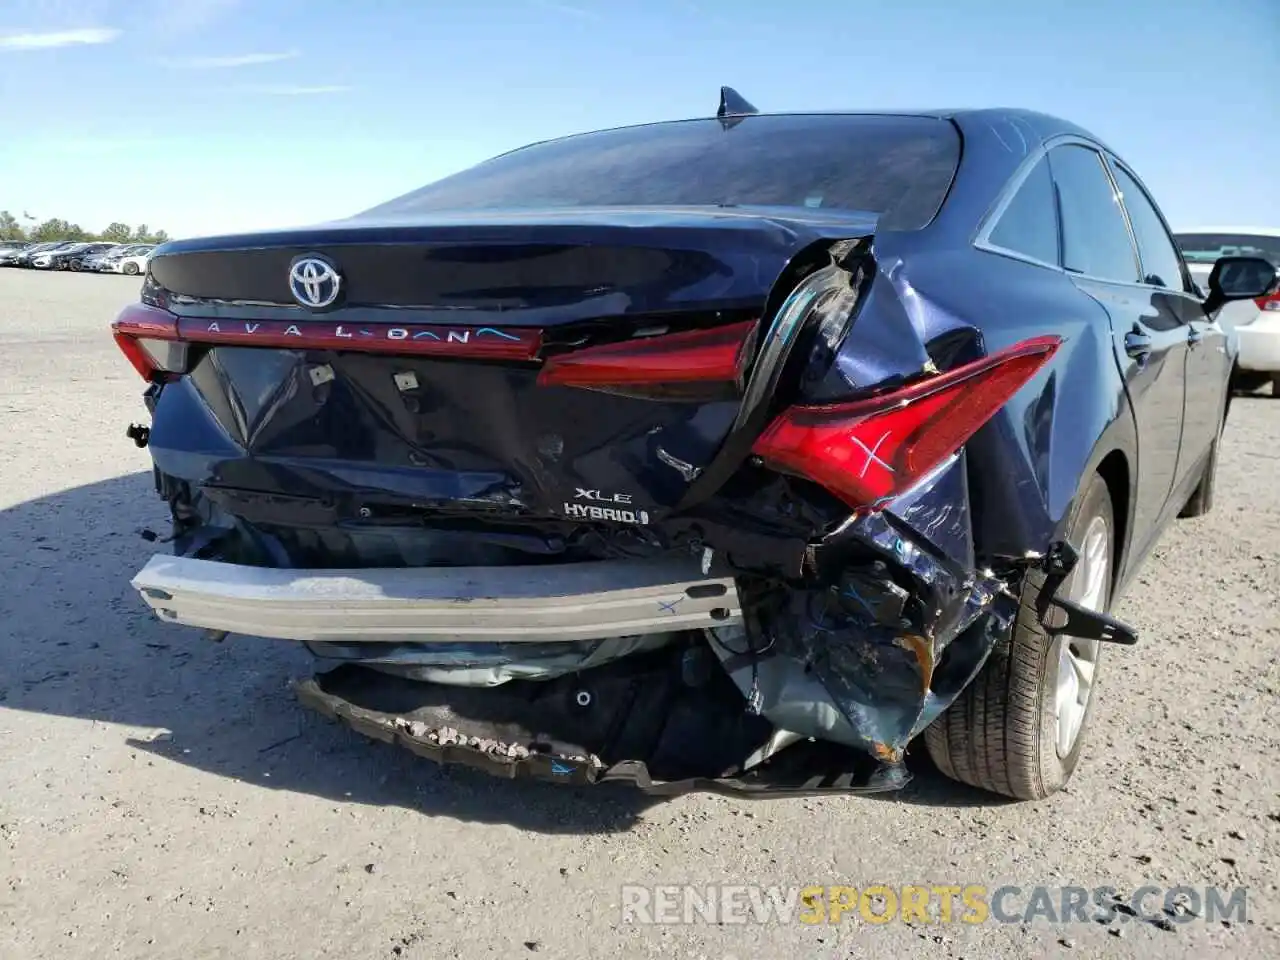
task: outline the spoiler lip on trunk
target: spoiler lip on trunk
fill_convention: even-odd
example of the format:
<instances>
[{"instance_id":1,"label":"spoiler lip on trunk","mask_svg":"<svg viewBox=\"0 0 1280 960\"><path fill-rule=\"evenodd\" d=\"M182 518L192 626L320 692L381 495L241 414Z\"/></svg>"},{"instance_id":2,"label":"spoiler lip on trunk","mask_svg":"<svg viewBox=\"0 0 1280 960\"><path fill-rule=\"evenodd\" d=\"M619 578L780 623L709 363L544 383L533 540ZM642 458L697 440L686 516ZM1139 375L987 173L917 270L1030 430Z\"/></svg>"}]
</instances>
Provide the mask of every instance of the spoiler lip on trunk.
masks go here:
<instances>
[{"instance_id":1,"label":"spoiler lip on trunk","mask_svg":"<svg viewBox=\"0 0 1280 960\"><path fill-rule=\"evenodd\" d=\"M586 640L695 629L738 622L742 614L735 580L701 575L696 562L604 561L540 566L405 568L377 568L353 570L306 570L267 568L156 554L130 581L148 605L165 621L231 633L308 642L372 641L413 642L461 640Z\"/></svg>"},{"instance_id":2,"label":"spoiler lip on trunk","mask_svg":"<svg viewBox=\"0 0 1280 960\"><path fill-rule=\"evenodd\" d=\"M771 208L674 208L670 209L616 208L608 209L513 211L396 223L355 220L271 233L186 240L165 244L150 258L148 283L190 315L243 319L313 321L322 316L296 303L289 282L291 266L300 255L329 261L342 279L343 305L324 309L326 318L453 323L466 314L468 323L546 327L603 317L656 315L667 312L759 309L777 277L797 254L814 243L871 235L876 222L863 213Z\"/></svg>"}]
</instances>

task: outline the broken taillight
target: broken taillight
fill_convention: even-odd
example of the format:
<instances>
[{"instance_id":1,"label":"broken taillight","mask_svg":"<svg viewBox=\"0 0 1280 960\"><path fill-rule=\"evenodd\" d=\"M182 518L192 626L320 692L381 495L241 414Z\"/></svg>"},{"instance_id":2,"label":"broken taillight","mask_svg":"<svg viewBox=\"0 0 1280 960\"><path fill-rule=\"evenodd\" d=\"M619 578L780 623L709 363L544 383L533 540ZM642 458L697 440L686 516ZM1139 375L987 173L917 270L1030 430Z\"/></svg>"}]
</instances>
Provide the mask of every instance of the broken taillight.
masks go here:
<instances>
[{"instance_id":1,"label":"broken taillight","mask_svg":"<svg viewBox=\"0 0 1280 960\"><path fill-rule=\"evenodd\" d=\"M775 419L754 444L752 451L773 469L814 480L856 508L876 508L915 485L927 473L963 446L1052 356L1062 340L1049 336L1029 339L984 358L885 394L846 403L790 407Z\"/></svg>"},{"instance_id":2,"label":"broken taillight","mask_svg":"<svg viewBox=\"0 0 1280 960\"><path fill-rule=\"evenodd\" d=\"M186 368L188 345L178 339L178 318L166 310L135 302L125 307L112 325L114 339L125 356L143 379L149 382L184 372Z\"/></svg>"},{"instance_id":3,"label":"broken taillight","mask_svg":"<svg viewBox=\"0 0 1280 960\"><path fill-rule=\"evenodd\" d=\"M691 387L728 385L736 389L740 387L754 341L756 321L748 321L719 327L670 333L590 347L550 357L539 373L537 384L544 386L569 386L617 393L656 396L681 394Z\"/></svg>"}]
</instances>

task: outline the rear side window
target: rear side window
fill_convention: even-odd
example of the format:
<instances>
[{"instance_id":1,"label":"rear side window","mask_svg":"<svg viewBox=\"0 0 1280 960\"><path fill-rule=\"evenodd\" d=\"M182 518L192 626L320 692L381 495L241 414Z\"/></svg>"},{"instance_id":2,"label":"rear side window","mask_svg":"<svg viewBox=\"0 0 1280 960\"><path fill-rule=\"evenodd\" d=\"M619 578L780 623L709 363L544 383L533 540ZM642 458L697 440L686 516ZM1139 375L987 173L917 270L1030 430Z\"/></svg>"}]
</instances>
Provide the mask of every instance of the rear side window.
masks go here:
<instances>
[{"instance_id":1,"label":"rear side window","mask_svg":"<svg viewBox=\"0 0 1280 960\"><path fill-rule=\"evenodd\" d=\"M1261 256L1280 267L1280 236L1213 233L1181 233L1174 236L1187 262L1211 264L1223 256Z\"/></svg>"},{"instance_id":2,"label":"rear side window","mask_svg":"<svg viewBox=\"0 0 1280 960\"><path fill-rule=\"evenodd\" d=\"M1047 159L1042 158L1028 174L988 235L988 240L991 245L1055 266L1059 265L1059 239L1054 186Z\"/></svg>"},{"instance_id":3,"label":"rear side window","mask_svg":"<svg viewBox=\"0 0 1280 960\"><path fill-rule=\"evenodd\" d=\"M1116 282L1136 283L1139 279L1137 259L1120 204L1098 153L1083 146L1065 145L1052 149L1048 155L1059 197L1063 247L1062 265L1067 271Z\"/></svg>"},{"instance_id":4,"label":"rear side window","mask_svg":"<svg viewBox=\"0 0 1280 960\"><path fill-rule=\"evenodd\" d=\"M934 218L952 182L960 156L960 137L949 121L926 117L861 115L756 115L725 124L716 119L669 122L590 133L537 144L502 155L371 209L364 216L407 217L442 211L638 206L776 207L861 212L876 218L881 229L918 229Z\"/></svg>"},{"instance_id":5,"label":"rear side window","mask_svg":"<svg viewBox=\"0 0 1280 960\"><path fill-rule=\"evenodd\" d=\"M1181 259L1174 243L1149 197L1142 188L1123 168L1113 165L1114 174L1137 241L1142 265L1144 283L1180 291L1184 289Z\"/></svg>"}]
</instances>

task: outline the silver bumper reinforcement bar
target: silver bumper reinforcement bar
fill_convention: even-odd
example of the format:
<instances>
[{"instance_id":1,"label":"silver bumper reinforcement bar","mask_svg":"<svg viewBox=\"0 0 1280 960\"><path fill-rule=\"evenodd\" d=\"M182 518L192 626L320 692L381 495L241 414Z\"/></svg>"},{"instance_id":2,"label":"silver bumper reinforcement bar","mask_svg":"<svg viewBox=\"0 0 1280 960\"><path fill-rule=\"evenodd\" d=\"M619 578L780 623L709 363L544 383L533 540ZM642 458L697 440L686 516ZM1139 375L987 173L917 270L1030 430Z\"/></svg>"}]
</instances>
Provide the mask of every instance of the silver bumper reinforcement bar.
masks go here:
<instances>
[{"instance_id":1,"label":"silver bumper reinforcement bar","mask_svg":"<svg viewBox=\"0 0 1280 960\"><path fill-rule=\"evenodd\" d=\"M327 570L274 569L156 554L131 580L145 601L164 621L239 634L310 642L373 641L401 642L586 640L719 626L741 620L740 602L734 579L701 576L696 561L606 561L530 567L431 568Z\"/></svg>"}]
</instances>

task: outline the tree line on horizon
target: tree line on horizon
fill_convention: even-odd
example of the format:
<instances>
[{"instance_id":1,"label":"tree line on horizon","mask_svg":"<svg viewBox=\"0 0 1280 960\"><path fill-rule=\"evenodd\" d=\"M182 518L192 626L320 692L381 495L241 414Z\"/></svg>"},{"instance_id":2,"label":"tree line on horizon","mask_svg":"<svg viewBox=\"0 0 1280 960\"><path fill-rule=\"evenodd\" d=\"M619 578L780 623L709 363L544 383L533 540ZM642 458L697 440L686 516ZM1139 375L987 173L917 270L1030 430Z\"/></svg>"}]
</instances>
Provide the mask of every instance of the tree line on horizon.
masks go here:
<instances>
[{"instance_id":1,"label":"tree line on horizon","mask_svg":"<svg viewBox=\"0 0 1280 960\"><path fill-rule=\"evenodd\" d=\"M87 231L79 225L60 218L51 218L27 228L9 210L0 210L0 240L23 240L35 242L45 242L61 240L96 241L119 243L163 243L170 238L165 230L151 230L145 223L132 227L122 222L113 222L100 232Z\"/></svg>"}]
</instances>

